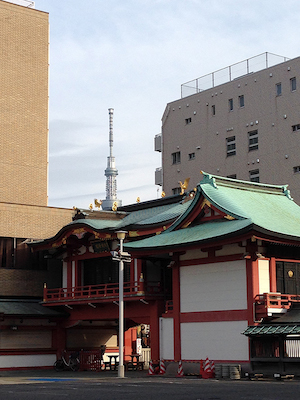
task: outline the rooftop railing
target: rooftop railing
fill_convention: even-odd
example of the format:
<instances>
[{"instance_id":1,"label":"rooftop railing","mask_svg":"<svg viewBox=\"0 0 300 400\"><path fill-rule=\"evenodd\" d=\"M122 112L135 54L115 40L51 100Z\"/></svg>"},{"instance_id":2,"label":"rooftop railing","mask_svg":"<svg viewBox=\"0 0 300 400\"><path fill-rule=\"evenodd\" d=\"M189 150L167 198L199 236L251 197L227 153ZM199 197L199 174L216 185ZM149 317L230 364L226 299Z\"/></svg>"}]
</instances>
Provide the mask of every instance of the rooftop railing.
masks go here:
<instances>
[{"instance_id":1,"label":"rooftop railing","mask_svg":"<svg viewBox=\"0 0 300 400\"><path fill-rule=\"evenodd\" d=\"M182 98L201 92L236 79L245 75L253 73L289 60L289 58L271 53L266 52L247 59L200 77L185 83L181 84L181 98Z\"/></svg>"}]
</instances>

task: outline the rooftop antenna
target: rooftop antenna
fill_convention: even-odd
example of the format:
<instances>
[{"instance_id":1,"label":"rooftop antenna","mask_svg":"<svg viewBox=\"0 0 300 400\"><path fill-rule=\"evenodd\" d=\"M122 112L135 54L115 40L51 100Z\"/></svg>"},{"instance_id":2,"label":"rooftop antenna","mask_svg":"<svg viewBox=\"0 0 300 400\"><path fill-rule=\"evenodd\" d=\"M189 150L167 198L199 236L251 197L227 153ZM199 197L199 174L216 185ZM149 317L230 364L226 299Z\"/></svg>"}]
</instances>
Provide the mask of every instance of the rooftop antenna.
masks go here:
<instances>
[{"instance_id":1,"label":"rooftop antenna","mask_svg":"<svg viewBox=\"0 0 300 400\"><path fill-rule=\"evenodd\" d=\"M103 200L102 205L102 210L112 210L116 211L118 207L122 205L122 201L117 199L117 182L116 178L118 174L118 171L115 166L115 158L113 155L113 119L114 109L109 107L109 147L110 151L107 160L107 168L105 169L106 183L106 200Z\"/></svg>"}]
</instances>

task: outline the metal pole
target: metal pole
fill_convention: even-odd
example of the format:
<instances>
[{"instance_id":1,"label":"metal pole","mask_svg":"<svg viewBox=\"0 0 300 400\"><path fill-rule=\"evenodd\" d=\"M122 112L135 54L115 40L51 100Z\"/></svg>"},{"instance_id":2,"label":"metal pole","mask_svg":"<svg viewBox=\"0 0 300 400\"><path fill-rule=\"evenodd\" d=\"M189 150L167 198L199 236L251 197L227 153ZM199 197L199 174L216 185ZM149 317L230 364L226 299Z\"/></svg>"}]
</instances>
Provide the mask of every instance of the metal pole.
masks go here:
<instances>
[{"instance_id":1,"label":"metal pole","mask_svg":"<svg viewBox=\"0 0 300 400\"><path fill-rule=\"evenodd\" d=\"M124 355L123 351L124 347L124 302L123 295L124 273L124 264L122 260L123 259L120 259L119 264L119 358L118 377L120 378L124 378ZM123 239L120 238L120 251L122 254L123 250Z\"/></svg>"}]
</instances>

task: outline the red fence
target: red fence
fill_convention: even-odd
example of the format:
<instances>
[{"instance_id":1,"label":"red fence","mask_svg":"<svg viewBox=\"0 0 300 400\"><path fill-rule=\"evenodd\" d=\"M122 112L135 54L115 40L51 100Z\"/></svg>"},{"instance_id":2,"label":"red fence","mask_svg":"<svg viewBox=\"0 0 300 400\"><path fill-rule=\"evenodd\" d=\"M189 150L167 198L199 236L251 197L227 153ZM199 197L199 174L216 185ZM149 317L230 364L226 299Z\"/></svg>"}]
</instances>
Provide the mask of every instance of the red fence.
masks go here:
<instances>
[{"instance_id":1,"label":"red fence","mask_svg":"<svg viewBox=\"0 0 300 400\"><path fill-rule=\"evenodd\" d=\"M256 314L261 317L266 315L269 309L289 309L294 302L300 302L300 295L285 294L277 293L263 293L265 294L260 294L256 296L254 300L255 302L255 306Z\"/></svg>"},{"instance_id":2,"label":"red fence","mask_svg":"<svg viewBox=\"0 0 300 400\"><path fill-rule=\"evenodd\" d=\"M103 284L83 286L71 288L60 288L52 289L44 288L44 302L52 302L70 300L68 299L77 300L75 299L81 300L88 299L86 300L97 299L118 298L119 294L119 283L110 283L108 284ZM161 295L163 292L159 282L149 282L145 283L131 282L124 282L124 298L134 296L157 295Z\"/></svg>"}]
</instances>

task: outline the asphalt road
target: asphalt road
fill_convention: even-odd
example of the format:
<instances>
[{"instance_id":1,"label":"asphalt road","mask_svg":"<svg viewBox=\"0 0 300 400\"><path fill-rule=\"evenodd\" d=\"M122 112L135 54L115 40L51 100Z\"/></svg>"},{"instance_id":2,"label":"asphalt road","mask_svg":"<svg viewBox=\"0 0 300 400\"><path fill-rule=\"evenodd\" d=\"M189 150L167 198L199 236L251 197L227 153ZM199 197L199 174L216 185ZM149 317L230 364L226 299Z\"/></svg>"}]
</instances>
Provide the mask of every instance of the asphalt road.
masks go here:
<instances>
[{"instance_id":1,"label":"asphalt road","mask_svg":"<svg viewBox=\"0 0 300 400\"><path fill-rule=\"evenodd\" d=\"M273 380L265 381L228 381L206 380L186 378L171 378L157 377L129 378L121 379L116 377L100 378L73 378L37 377L29 378L8 377L0 379L0 400L50 400L61 399L84 400L132 400L136 399L147 400L177 400L181 399L196 400L240 400L245 399L274 400L300 400L300 381L296 380L290 381L277 381Z\"/></svg>"}]
</instances>

